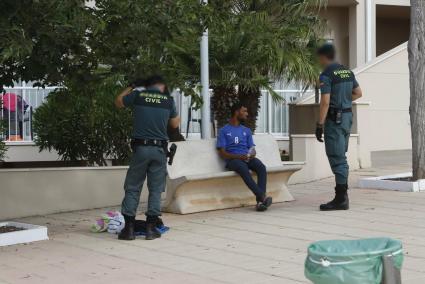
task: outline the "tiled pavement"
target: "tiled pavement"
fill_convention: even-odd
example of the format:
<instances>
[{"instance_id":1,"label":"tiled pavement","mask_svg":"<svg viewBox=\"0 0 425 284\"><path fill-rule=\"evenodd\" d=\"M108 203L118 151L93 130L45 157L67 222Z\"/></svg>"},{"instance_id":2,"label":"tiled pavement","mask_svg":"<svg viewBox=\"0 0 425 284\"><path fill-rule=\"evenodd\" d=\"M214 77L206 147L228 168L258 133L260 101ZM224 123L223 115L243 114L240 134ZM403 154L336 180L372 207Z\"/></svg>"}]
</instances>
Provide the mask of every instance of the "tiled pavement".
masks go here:
<instances>
[{"instance_id":1,"label":"tiled pavement","mask_svg":"<svg viewBox=\"0 0 425 284\"><path fill-rule=\"evenodd\" d=\"M18 221L45 225L49 227L50 241L0 248L0 283L183 283L187 284L226 283L308 283L303 274L304 261L308 244L316 240L329 239L343 239L385 236L401 239L404 244L406 257L403 269L403 284L425 284L425 193L406 193L355 189L355 185L359 176L370 176L405 171L409 169L409 163L380 163L378 168L356 171L351 174L351 200L352 210L344 212L319 212L317 205L331 196L332 178L306 184L295 185L290 188L297 201L289 203L276 204L266 213L258 213L249 208L226 210L182 216L167 214L163 218L172 229L159 240L151 241L139 240L131 242L116 241L116 237L107 233L95 234L89 232L88 227L105 209L91 210L22 219Z\"/></svg>"}]
</instances>

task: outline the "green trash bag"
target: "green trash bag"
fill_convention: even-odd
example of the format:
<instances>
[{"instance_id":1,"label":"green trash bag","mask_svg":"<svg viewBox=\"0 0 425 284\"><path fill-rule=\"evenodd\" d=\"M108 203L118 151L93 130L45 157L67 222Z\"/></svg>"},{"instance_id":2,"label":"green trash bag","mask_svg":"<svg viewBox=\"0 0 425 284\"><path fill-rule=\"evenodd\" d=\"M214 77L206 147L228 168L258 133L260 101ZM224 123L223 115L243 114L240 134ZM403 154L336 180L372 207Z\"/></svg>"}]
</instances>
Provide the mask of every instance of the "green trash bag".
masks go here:
<instances>
[{"instance_id":1,"label":"green trash bag","mask_svg":"<svg viewBox=\"0 0 425 284\"><path fill-rule=\"evenodd\" d=\"M352 240L337 240L319 241L311 244L308 249L308 254L305 263L305 276L315 284L381 284L383 277L383 256L391 258L394 267L390 269L400 271L403 259L402 245L400 241L387 238L372 238L374 239ZM386 266L385 270L389 270Z\"/></svg>"}]
</instances>

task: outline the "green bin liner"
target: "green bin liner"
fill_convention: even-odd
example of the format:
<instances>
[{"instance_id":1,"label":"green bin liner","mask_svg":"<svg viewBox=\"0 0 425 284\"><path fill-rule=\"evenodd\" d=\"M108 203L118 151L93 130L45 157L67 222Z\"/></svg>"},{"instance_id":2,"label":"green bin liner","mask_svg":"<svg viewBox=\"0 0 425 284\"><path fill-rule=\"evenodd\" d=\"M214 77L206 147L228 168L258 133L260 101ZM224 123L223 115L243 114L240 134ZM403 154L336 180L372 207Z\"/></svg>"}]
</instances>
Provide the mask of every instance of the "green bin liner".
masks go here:
<instances>
[{"instance_id":1,"label":"green bin liner","mask_svg":"<svg viewBox=\"0 0 425 284\"><path fill-rule=\"evenodd\" d=\"M319 241L311 244L308 248L308 254L305 263L305 276L315 284L381 284L383 277L383 256L392 256L394 267L400 271L403 261L402 245L400 241L388 238L371 238L373 239L351 240L335 240Z\"/></svg>"}]
</instances>

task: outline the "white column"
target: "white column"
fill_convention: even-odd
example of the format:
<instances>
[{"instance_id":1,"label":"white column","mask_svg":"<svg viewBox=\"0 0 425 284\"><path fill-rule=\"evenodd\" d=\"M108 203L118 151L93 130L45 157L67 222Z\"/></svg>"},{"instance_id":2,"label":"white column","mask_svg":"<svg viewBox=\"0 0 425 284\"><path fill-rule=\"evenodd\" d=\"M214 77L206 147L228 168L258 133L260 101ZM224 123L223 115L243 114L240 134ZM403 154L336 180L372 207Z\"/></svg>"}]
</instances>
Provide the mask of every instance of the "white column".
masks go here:
<instances>
[{"instance_id":1,"label":"white column","mask_svg":"<svg viewBox=\"0 0 425 284\"><path fill-rule=\"evenodd\" d=\"M267 92L267 107L268 123L268 127L267 131L269 134L273 133L272 122L273 117L272 116L272 98L270 92Z\"/></svg>"},{"instance_id":2,"label":"white column","mask_svg":"<svg viewBox=\"0 0 425 284\"><path fill-rule=\"evenodd\" d=\"M373 0L366 0L366 62L370 62L373 58Z\"/></svg>"},{"instance_id":3,"label":"white column","mask_svg":"<svg viewBox=\"0 0 425 284\"><path fill-rule=\"evenodd\" d=\"M201 40L200 54L201 58L201 87L202 85L201 93L203 101L202 110L202 119L201 123L202 135L202 139L211 139L211 122L210 124L211 118L210 100L209 85L209 65L208 42L208 29L206 29L203 34ZM202 4L207 4L207 0L201 0Z\"/></svg>"}]
</instances>

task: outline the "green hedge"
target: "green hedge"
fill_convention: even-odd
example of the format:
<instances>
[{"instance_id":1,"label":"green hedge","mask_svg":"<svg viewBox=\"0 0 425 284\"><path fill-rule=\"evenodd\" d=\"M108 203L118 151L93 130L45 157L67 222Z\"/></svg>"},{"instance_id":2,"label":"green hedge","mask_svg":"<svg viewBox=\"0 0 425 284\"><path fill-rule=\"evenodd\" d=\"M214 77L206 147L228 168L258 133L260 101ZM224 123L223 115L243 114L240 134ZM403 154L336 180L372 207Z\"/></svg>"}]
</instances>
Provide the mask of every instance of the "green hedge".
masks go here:
<instances>
[{"instance_id":1,"label":"green hedge","mask_svg":"<svg viewBox=\"0 0 425 284\"><path fill-rule=\"evenodd\" d=\"M124 88L120 78L112 77L100 81L86 82L83 86L78 82L66 82L66 88L57 89L48 95L46 103L39 107L34 114L34 130L36 134L35 142L41 150L56 150L63 160L86 160L91 165L106 166L106 158L114 159L120 164L127 164L131 151L129 145L132 127L132 120L131 111L124 109L117 109L114 104L116 94Z\"/></svg>"}]
</instances>

